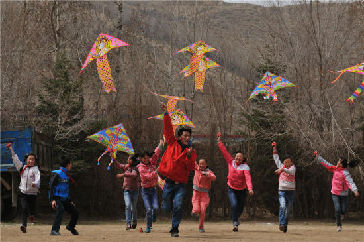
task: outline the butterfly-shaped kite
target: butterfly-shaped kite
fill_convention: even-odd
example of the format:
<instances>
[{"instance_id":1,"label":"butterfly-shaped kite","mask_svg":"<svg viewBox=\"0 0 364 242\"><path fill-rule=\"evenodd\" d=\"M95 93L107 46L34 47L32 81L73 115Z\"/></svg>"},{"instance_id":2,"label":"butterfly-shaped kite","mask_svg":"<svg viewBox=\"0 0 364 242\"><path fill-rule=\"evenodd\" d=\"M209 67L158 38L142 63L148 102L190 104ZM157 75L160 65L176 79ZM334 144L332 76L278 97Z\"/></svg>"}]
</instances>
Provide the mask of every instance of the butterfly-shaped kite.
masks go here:
<instances>
[{"instance_id":1,"label":"butterfly-shaped kite","mask_svg":"<svg viewBox=\"0 0 364 242\"><path fill-rule=\"evenodd\" d=\"M357 73L363 75L364 75L364 62L361 63L356 65L339 71L336 71L340 73L337 78L333 81L330 83L335 83L341 76L343 74L346 72L350 72ZM356 98L363 92L364 88L364 79L361 84L359 86L353 93L346 101L350 103L353 103Z\"/></svg>"},{"instance_id":2,"label":"butterfly-shaped kite","mask_svg":"<svg viewBox=\"0 0 364 242\"><path fill-rule=\"evenodd\" d=\"M111 69L106 55L111 49L123 46L128 46L128 44L119 39L109 35L105 34L99 34L96 41L93 46L88 55L83 65L79 74L84 70L89 63L96 59L98 73L100 78L103 83L104 88L107 93L111 91L117 92L114 84L113 79L111 75Z\"/></svg>"},{"instance_id":3,"label":"butterfly-shaped kite","mask_svg":"<svg viewBox=\"0 0 364 242\"><path fill-rule=\"evenodd\" d=\"M248 101L254 97L260 94L264 94L264 99L269 99L271 96L275 102L278 100L277 95L275 91L282 88L295 86L294 84L285 79L280 76L275 75L269 72L266 72L263 78L262 78L260 82L255 89L254 89L249 98Z\"/></svg>"},{"instance_id":4,"label":"butterfly-shaped kite","mask_svg":"<svg viewBox=\"0 0 364 242\"><path fill-rule=\"evenodd\" d=\"M134 154L134 150L133 148L130 140L126 133L124 126L120 122L120 124L107 128L87 137L87 139L93 140L100 143L107 147L106 148L105 152L98 158L98 166L100 160L102 156L110 152L111 160L107 169L109 170L111 165L116 157L116 155L117 151L121 151L125 152L129 154Z\"/></svg>"},{"instance_id":5,"label":"butterfly-shaped kite","mask_svg":"<svg viewBox=\"0 0 364 242\"><path fill-rule=\"evenodd\" d=\"M210 68L219 67L220 65L203 55L207 52L211 52L217 49L208 45L202 41L198 41L176 52L179 53L184 52L188 52L192 54L192 56L190 60L190 64L184 68L181 72L185 77L189 76L193 73L195 73L195 90L201 90L203 93L203 87L205 79L205 74L206 70Z\"/></svg>"}]
</instances>

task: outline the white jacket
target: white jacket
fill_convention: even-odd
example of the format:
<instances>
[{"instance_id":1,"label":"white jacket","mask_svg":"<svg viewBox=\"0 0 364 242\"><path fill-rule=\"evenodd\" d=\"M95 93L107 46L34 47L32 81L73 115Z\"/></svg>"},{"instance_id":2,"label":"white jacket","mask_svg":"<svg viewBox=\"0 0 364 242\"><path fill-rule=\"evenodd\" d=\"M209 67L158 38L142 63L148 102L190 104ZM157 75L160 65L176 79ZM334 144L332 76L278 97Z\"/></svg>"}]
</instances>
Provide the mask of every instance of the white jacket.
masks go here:
<instances>
[{"instance_id":1,"label":"white jacket","mask_svg":"<svg viewBox=\"0 0 364 242\"><path fill-rule=\"evenodd\" d=\"M37 165L26 169L24 171L21 175L21 179L19 187L20 191L24 194L31 195L37 195L38 192L40 187L40 172ZM13 162L16 168L20 173L23 168L23 164L24 165L19 159L17 155L15 154L16 155L12 156ZM31 185L34 184L34 187Z\"/></svg>"}]
</instances>

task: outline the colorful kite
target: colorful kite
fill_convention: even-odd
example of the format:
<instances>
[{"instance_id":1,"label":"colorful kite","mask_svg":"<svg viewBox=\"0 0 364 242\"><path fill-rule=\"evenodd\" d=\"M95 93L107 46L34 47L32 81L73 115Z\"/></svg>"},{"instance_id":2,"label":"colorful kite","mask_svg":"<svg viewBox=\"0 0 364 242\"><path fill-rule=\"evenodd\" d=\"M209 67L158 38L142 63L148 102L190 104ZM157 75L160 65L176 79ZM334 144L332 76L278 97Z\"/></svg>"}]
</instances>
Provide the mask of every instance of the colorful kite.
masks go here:
<instances>
[{"instance_id":1,"label":"colorful kite","mask_svg":"<svg viewBox=\"0 0 364 242\"><path fill-rule=\"evenodd\" d=\"M97 59L97 68L100 78L103 83L104 88L107 93L111 91L117 92L115 88L111 74L111 69L106 55L111 49L123 46L127 46L130 45L121 40L106 34L99 34L96 41L93 46L88 55L83 65L79 74L85 69L87 65L95 59Z\"/></svg>"},{"instance_id":2,"label":"colorful kite","mask_svg":"<svg viewBox=\"0 0 364 242\"><path fill-rule=\"evenodd\" d=\"M87 139L93 140L102 144L107 147L105 151L98 159L98 165L101 158L103 156L108 153L110 153L111 158L111 162L109 164L107 169L109 170L111 165L116 157L116 155L117 151L121 151L125 152L129 154L134 154L134 150L133 148L130 140L126 133L125 127L121 123L119 124L114 126L103 130L96 133L87 137Z\"/></svg>"},{"instance_id":3,"label":"colorful kite","mask_svg":"<svg viewBox=\"0 0 364 242\"><path fill-rule=\"evenodd\" d=\"M216 67L221 66L215 62L204 56L205 53L214 51L216 49L208 45L202 41L198 41L176 52L179 53L184 52L188 52L192 54L192 56L190 60L190 64L184 68L181 72L186 77L195 72L195 90L201 90L203 93L203 86L205 79L205 73L207 69Z\"/></svg>"},{"instance_id":4,"label":"colorful kite","mask_svg":"<svg viewBox=\"0 0 364 242\"><path fill-rule=\"evenodd\" d=\"M175 130L177 126L183 125L188 126L194 128L195 126L191 120L184 114L182 110L177 109L169 113L169 115L170 115L173 128ZM163 120L163 115L165 114L161 114L151 117L147 118L150 119L154 119Z\"/></svg>"},{"instance_id":5,"label":"colorful kite","mask_svg":"<svg viewBox=\"0 0 364 242\"><path fill-rule=\"evenodd\" d=\"M264 99L268 99L272 97L274 101L277 101L277 95L275 91L282 88L295 86L294 84L285 79L280 76L275 75L269 72L266 72L264 76L261 80L260 82L255 89L254 89L247 102L254 97L260 94L264 94Z\"/></svg>"},{"instance_id":6,"label":"colorful kite","mask_svg":"<svg viewBox=\"0 0 364 242\"><path fill-rule=\"evenodd\" d=\"M167 105L167 112L173 112L177 103L177 101L188 101L192 102L192 101L186 98L182 97L171 96L167 95L163 95L155 93L151 91L152 94L157 95L161 97L166 98L168 100Z\"/></svg>"},{"instance_id":7,"label":"colorful kite","mask_svg":"<svg viewBox=\"0 0 364 242\"><path fill-rule=\"evenodd\" d=\"M359 87L353 92L353 93L346 101L350 103L353 103L356 98L361 94L364 89L364 80L363 80Z\"/></svg>"},{"instance_id":8,"label":"colorful kite","mask_svg":"<svg viewBox=\"0 0 364 242\"><path fill-rule=\"evenodd\" d=\"M362 63L361 63L351 67L338 71L336 71L340 73L338 77L333 81L330 83L335 83L341 76L343 74L346 72L352 72L364 75L364 62Z\"/></svg>"}]
</instances>

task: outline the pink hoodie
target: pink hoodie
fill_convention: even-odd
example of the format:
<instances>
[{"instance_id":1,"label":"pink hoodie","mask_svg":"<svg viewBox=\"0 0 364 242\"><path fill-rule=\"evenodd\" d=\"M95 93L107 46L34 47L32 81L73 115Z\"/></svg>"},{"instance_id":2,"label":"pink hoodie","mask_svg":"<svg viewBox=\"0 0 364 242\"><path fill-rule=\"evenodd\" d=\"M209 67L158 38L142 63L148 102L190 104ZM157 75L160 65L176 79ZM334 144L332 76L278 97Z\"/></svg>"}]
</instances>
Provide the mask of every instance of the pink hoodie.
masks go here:
<instances>
[{"instance_id":1,"label":"pink hoodie","mask_svg":"<svg viewBox=\"0 0 364 242\"><path fill-rule=\"evenodd\" d=\"M200 170L200 167L199 167L196 162L195 167L195 173L193 181L193 189L202 192L208 192L208 191L211 187L211 181L215 181L216 180L216 176L214 174L211 170L207 168L203 171Z\"/></svg>"},{"instance_id":2,"label":"pink hoodie","mask_svg":"<svg viewBox=\"0 0 364 242\"><path fill-rule=\"evenodd\" d=\"M226 149L225 145L221 142L219 142L218 145L228 165L228 183L227 183L230 188L237 190L243 190L247 188L248 186L248 190L253 190L253 186L251 180L251 176L249 170L250 170L249 166L245 162L237 166L236 162Z\"/></svg>"},{"instance_id":3,"label":"pink hoodie","mask_svg":"<svg viewBox=\"0 0 364 242\"><path fill-rule=\"evenodd\" d=\"M150 159L150 163L146 165L142 163L141 162L138 166L138 170L140 175L141 182L141 186L144 188L148 188L155 187L158 181L158 176L156 172L158 161L159 156L161 151L159 147L157 147L154 152L153 156Z\"/></svg>"},{"instance_id":4,"label":"pink hoodie","mask_svg":"<svg viewBox=\"0 0 364 242\"><path fill-rule=\"evenodd\" d=\"M347 169L335 166L325 160L320 156L318 156L318 161L326 168L331 172L333 172L332 184L332 188L331 193L335 195L342 196L348 196L348 188L350 188L353 192L357 192L358 191L356 186Z\"/></svg>"}]
</instances>

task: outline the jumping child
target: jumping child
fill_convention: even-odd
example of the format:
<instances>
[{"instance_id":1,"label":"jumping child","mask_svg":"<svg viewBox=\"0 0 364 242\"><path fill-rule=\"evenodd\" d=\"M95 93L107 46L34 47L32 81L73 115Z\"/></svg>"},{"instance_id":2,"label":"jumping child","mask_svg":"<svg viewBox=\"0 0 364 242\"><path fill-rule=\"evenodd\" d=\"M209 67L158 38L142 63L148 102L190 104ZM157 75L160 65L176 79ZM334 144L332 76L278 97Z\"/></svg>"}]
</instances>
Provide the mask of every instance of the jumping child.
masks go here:
<instances>
[{"instance_id":1,"label":"jumping child","mask_svg":"<svg viewBox=\"0 0 364 242\"><path fill-rule=\"evenodd\" d=\"M332 184L332 188L331 190L333 203L334 203L336 219L337 231L342 232L341 215L345 216L347 205L348 189L351 189L355 196L355 197L359 197L359 193L357 188L347 169L348 166L353 168L357 165L353 162L349 162L344 158L340 157L338 161L336 166L328 162L324 159L315 151L314 154L319 162L326 168L333 173Z\"/></svg>"},{"instance_id":2,"label":"jumping child","mask_svg":"<svg viewBox=\"0 0 364 242\"><path fill-rule=\"evenodd\" d=\"M145 232L150 233L152 225L152 222L156 222L156 218L157 212L159 208L158 201L158 195L156 189L156 185L158 181L158 176L156 172L158 161L159 156L163 145L163 140L160 140L159 146L155 149L154 153L151 158L149 152L144 152L141 156L141 161L142 163L138 165L138 170L140 175L142 190L142 196L144 204L146 211L146 224L147 226Z\"/></svg>"},{"instance_id":3,"label":"jumping child","mask_svg":"<svg viewBox=\"0 0 364 242\"><path fill-rule=\"evenodd\" d=\"M198 164L195 165L195 173L193 181L193 189L192 206L193 204L192 214L199 215L199 232L205 232L204 227L204 222L207 208L209 204L210 200L208 193L211 186L211 181L215 181L216 177L212 171L207 167L207 163L205 159L200 159Z\"/></svg>"},{"instance_id":4,"label":"jumping child","mask_svg":"<svg viewBox=\"0 0 364 242\"><path fill-rule=\"evenodd\" d=\"M119 179L124 178L123 186L124 192L125 209L126 223L126 230L136 229L137 225L137 205L139 189L139 185L137 168L138 162L138 155L133 155L128 157L128 164L121 164L117 161L115 161L116 167L122 170L124 172L121 174L117 174L115 177Z\"/></svg>"},{"instance_id":5,"label":"jumping child","mask_svg":"<svg viewBox=\"0 0 364 242\"><path fill-rule=\"evenodd\" d=\"M19 159L17 155L13 150L12 143L9 143L5 146L11 151L12 157L13 162L16 168L20 173L21 180L19 185L20 193L21 191L20 198L21 207L22 215L22 224L20 230L24 233L26 233L27 221L28 215L31 222L32 220L33 222L36 208L36 197L38 193L40 185L40 174L39 170L37 166L35 166L36 158L35 154L32 153L25 155L24 159L25 165Z\"/></svg>"},{"instance_id":6,"label":"jumping child","mask_svg":"<svg viewBox=\"0 0 364 242\"><path fill-rule=\"evenodd\" d=\"M279 229L285 233L287 232L287 229L289 217L289 213L292 208L294 200L295 192L295 176L296 168L290 158L286 158L283 162L283 165L281 161L280 161L276 146L276 142L272 142L273 152L273 158L278 169L274 172L279 175L279 192L278 190L280 208L279 209Z\"/></svg>"},{"instance_id":7,"label":"jumping child","mask_svg":"<svg viewBox=\"0 0 364 242\"><path fill-rule=\"evenodd\" d=\"M249 194L252 195L254 194L253 190L253 186L251 180L250 169L246 161L246 160L241 152L236 153L235 160L226 149L225 145L221 142L221 134L218 132L217 137L218 145L228 165L228 196L232 207L232 211L233 231L236 232L238 231L239 219L243 211L245 203L246 191L247 186L248 188Z\"/></svg>"}]
</instances>

